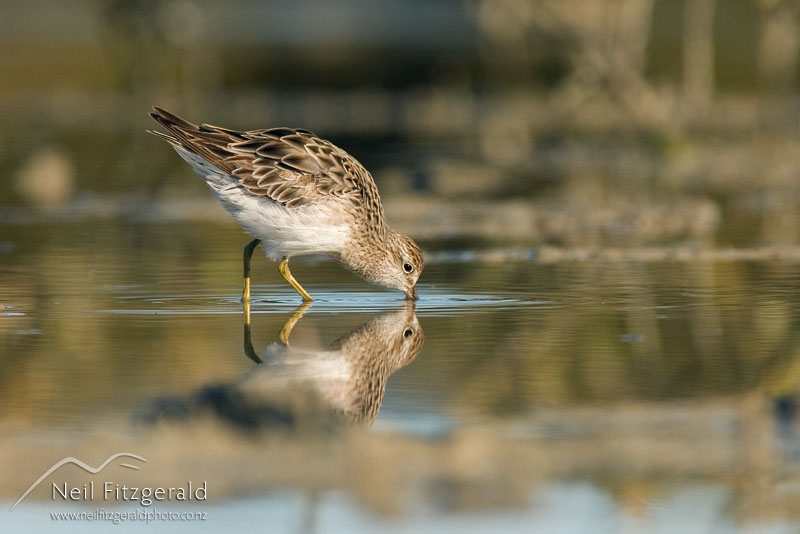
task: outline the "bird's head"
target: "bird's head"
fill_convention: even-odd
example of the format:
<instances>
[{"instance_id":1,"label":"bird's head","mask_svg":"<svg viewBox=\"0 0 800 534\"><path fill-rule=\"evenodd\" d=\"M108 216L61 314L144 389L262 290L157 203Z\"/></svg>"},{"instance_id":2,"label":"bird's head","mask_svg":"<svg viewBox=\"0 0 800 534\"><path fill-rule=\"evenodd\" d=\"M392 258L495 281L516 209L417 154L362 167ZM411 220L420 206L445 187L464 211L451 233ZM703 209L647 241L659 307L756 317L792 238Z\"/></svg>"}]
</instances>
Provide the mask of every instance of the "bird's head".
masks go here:
<instances>
[{"instance_id":1,"label":"bird's head","mask_svg":"<svg viewBox=\"0 0 800 534\"><path fill-rule=\"evenodd\" d=\"M353 243L336 258L346 267L370 282L386 287L402 290L409 300L417 300L416 284L424 266L424 259L421 250L412 239L400 233L389 230L385 238L378 245L374 242L368 243Z\"/></svg>"},{"instance_id":2,"label":"bird's head","mask_svg":"<svg viewBox=\"0 0 800 534\"><path fill-rule=\"evenodd\" d=\"M419 247L411 238L399 233L394 233L394 246L390 248L385 257L385 270L388 281L386 285L402 290L409 300L417 300L416 283L424 267L424 257Z\"/></svg>"}]
</instances>

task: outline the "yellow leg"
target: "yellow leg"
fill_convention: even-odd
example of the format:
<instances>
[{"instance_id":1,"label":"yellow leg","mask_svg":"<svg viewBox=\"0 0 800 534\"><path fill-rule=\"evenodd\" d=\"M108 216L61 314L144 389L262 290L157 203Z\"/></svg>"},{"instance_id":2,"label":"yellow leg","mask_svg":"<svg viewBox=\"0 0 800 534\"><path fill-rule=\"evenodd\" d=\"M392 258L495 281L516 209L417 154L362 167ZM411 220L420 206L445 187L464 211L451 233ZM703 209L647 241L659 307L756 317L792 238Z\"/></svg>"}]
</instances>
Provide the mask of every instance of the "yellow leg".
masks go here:
<instances>
[{"instance_id":1,"label":"yellow leg","mask_svg":"<svg viewBox=\"0 0 800 534\"><path fill-rule=\"evenodd\" d=\"M303 304L293 311L291 317L286 321L279 334L281 342L285 345L289 345L289 338L293 329L297 323L304 315L306 310L311 306L310 302L306 301Z\"/></svg>"},{"instance_id":2,"label":"yellow leg","mask_svg":"<svg viewBox=\"0 0 800 534\"><path fill-rule=\"evenodd\" d=\"M288 262L288 258L284 257L280 263L279 268L280 273L284 278L302 297L305 302L311 302L313 299L293 276L289 268Z\"/></svg>"},{"instance_id":3,"label":"yellow leg","mask_svg":"<svg viewBox=\"0 0 800 534\"><path fill-rule=\"evenodd\" d=\"M253 252L260 242L260 239L255 239L245 246L243 253L243 264L244 286L242 299L245 315L245 324L250 325L250 265Z\"/></svg>"}]
</instances>

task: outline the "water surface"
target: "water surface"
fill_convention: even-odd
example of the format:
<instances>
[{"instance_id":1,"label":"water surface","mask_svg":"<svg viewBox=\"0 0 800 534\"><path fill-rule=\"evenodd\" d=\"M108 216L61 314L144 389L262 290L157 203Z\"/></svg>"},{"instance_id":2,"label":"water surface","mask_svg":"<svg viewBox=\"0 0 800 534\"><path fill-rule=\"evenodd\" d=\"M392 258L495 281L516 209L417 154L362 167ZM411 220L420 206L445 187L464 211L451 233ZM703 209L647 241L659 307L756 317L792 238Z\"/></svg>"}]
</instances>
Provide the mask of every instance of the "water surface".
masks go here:
<instances>
[{"instance_id":1,"label":"water surface","mask_svg":"<svg viewBox=\"0 0 800 534\"><path fill-rule=\"evenodd\" d=\"M727 532L769 527L778 532L799 528L797 393L800 382L800 263L793 261L587 261L538 262L535 255L513 261L485 261L471 255L430 250L414 309L398 293L370 286L323 258L296 259L292 270L316 300L301 311L299 297L280 280L276 265L256 255L249 357L240 301L241 247L248 241L234 225L103 220L48 221L0 226L0 418L6 431L0 443L0 460L8 470L0 488L3 500L12 503L53 460L73 455L95 465L121 447L137 450L150 461L143 480L166 479L209 479L215 492L206 506L220 517L257 514L288 498L310 503L275 516L277 532L302 527L312 531L432 530L504 524L522 531L527 524L549 531L570 531L605 521L611 532L634 527ZM2 522L31 521L49 527L50 493L37 490ZM344 405L378 412L366 417L340 417ZM408 326L419 347L403 349ZM83 484L87 475L73 472L68 479ZM696 503L705 513L688 514L688 503ZM351 428L357 418L369 429L366 433ZM375 387L344 387L365 381Z\"/></svg>"}]
</instances>

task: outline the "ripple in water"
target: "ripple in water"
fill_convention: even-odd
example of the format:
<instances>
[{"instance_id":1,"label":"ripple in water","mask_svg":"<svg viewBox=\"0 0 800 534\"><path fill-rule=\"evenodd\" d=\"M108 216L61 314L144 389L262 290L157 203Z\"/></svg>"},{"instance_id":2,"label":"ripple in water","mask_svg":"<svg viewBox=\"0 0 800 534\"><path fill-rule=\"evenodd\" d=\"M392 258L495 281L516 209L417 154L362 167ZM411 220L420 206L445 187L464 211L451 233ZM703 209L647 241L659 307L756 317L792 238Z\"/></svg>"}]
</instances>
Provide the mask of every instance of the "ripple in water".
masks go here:
<instances>
[{"instance_id":1,"label":"ripple in water","mask_svg":"<svg viewBox=\"0 0 800 534\"><path fill-rule=\"evenodd\" d=\"M132 295L117 295L114 300L124 303L124 307L96 310L96 312L127 315L221 315L242 313L241 299L238 293L204 293L176 295L157 295L145 293L146 288L139 288L144 294ZM473 312L478 308L501 309L523 307L549 307L553 302L514 298L508 295L477 293L455 293L443 288L427 288L420 285L420 298L416 304L416 312L421 315L454 315ZM315 313L374 312L399 308L405 305L405 299L399 292L351 291L342 288L323 288L312 290L314 298L309 311ZM282 285L254 286L255 295L251 300L251 314L281 314L290 312L303 303L294 291Z\"/></svg>"}]
</instances>

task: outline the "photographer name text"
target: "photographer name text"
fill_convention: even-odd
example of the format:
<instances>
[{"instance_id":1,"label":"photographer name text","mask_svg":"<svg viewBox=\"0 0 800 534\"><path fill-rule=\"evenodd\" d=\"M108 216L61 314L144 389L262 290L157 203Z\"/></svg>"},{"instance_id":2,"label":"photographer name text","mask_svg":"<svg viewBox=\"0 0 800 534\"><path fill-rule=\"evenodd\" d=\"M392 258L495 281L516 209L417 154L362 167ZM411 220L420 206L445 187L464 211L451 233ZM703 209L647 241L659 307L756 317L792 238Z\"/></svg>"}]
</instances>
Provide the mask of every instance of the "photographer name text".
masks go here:
<instances>
[{"instance_id":1,"label":"photographer name text","mask_svg":"<svg viewBox=\"0 0 800 534\"><path fill-rule=\"evenodd\" d=\"M142 506L149 506L158 501L205 501L207 497L207 481L203 480L202 485L196 486L189 480L185 486L169 487L133 487L108 481L102 483L102 500L109 501L139 502ZM84 485L71 487L65 482L61 484L52 483L52 500L73 501L93 501L95 497L95 482L91 481Z\"/></svg>"}]
</instances>

